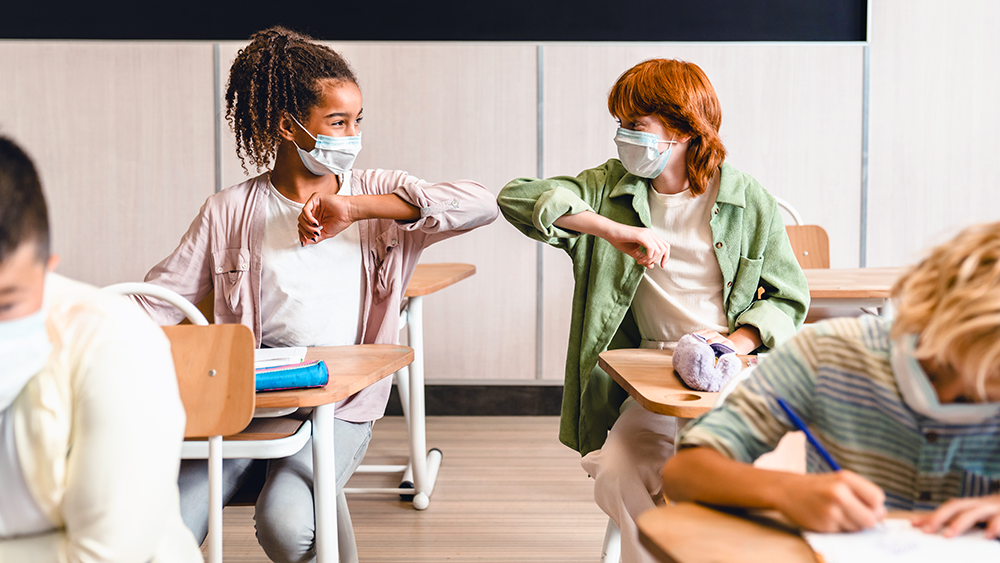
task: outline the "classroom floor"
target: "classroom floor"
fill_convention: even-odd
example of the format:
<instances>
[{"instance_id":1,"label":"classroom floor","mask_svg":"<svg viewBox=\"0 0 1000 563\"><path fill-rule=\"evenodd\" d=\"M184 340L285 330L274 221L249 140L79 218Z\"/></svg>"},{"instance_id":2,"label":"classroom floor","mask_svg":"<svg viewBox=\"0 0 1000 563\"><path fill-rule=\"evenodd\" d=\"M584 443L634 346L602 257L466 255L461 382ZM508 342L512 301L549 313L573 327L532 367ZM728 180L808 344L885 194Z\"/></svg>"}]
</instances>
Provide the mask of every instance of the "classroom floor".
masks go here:
<instances>
[{"instance_id":1,"label":"classroom floor","mask_svg":"<svg viewBox=\"0 0 1000 563\"><path fill-rule=\"evenodd\" d=\"M436 447L444 451L443 462L429 508L421 513L392 495L352 495L348 497L361 563L452 562L565 562L582 563L599 561L607 518L593 502L593 484L580 467L578 454L557 442L558 417L427 417L428 447ZM224 512L224 553L226 562L269 563L253 536L253 507L228 507ZM406 429L402 417L386 417L375 425L365 464L397 464L406 461ZM398 486L398 478L368 474L354 477L349 486Z\"/></svg>"}]
</instances>

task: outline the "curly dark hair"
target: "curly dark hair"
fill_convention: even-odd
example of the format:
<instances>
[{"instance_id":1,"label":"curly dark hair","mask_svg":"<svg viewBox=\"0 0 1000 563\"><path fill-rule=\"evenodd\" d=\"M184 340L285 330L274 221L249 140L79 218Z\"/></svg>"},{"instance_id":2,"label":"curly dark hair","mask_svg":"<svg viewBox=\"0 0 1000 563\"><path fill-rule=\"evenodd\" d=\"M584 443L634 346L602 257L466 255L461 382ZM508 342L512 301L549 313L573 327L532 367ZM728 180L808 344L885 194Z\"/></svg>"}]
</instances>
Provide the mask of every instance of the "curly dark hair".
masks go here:
<instances>
[{"instance_id":1,"label":"curly dark hair","mask_svg":"<svg viewBox=\"0 0 1000 563\"><path fill-rule=\"evenodd\" d=\"M345 59L332 49L316 43L312 38L279 26L260 31L251 36L249 45L239 51L232 65L226 91L226 118L236 136L237 153L246 172L248 160L259 171L270 164L277 152L279 123L283 112L287 111L302 122L307 120L309 111L320 102L322 93L318 81L328 79L358 83L355 74Z\"/></svg>"}]
</instances>

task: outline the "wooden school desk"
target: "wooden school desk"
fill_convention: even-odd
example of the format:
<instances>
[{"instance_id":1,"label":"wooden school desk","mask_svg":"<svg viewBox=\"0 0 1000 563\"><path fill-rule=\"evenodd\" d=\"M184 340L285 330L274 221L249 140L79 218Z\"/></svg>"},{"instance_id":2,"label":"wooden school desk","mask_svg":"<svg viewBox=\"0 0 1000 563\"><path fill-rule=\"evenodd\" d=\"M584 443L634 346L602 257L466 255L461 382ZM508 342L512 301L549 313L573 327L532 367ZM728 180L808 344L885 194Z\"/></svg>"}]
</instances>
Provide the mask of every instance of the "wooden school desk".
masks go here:
<instances>
[{"instance_id":1,"label":"wooden school desk","mask_svg":"<svg viewBox=\"0 0 1000 563\"><path fill-rule=\"evenodd\" d=\"M663 506L644 512L637 520L641 543L659 560L666 563L708 563L713 562L746 563L817 563L817 558L807 543L795 529L764 518L747 518L715 510L693 503L678 503L671 506Z\"/></svg>"},{"instance_id":2,"label":"wooden school desk","mask_svg":"<svg viewBox=\"0 0 1000 563\"><path fill-rule=\"evenodd\" d=\"M411 348L397 345L358 345L352 346L309 348L306 361L324 360L329 370L329 381L325 387L319 388L256 393L257 408L284 408L315 407L309 421L302 424L294 434L271 440L261 440L272 435L251 424L244 433L226 438L223 442L223 457L266 459L290 455L300 449L311 436L313 440L314 494L317 563L335 563L339 558L337 532L334 444L334 427L335 403L349 397L410 364L416 355ZM185 442L182 451L182 459L202 459L207 457L207 442Z\"/></svg>"},{"instance_id":3,"label":"wooden school desk","mask_svg":"<svg viewBox=\"0 0 1000 563\"><path fill-rule=\"evenodd\" d=\"M403 473L402 481L406 484L412 484L413 488L345 488L345 493L385 493L411 495L414 508L421 510L427 509L434 488L442 457L440 450L434 449L428 452L426 445L424 362L423 337L423 297L437 292L475 274L477 268L472 264L452 263L417 264L405 293L408 303L400 315L400 321L407 326L408 344L414 351L414 361L396 380L402 406L407 417L409 437L409 461L407 465L360 465L356 473Z\"/></svg>"},{"instance_id":4,"label":"wooden school desk","mask_svg":"<svg viewBox=\"0 0 1000 563\"><path fill-rule=\"evenodd\" d=\"M904 268L855 268L851 269L803 269L808 284L812 307L851 308L873 307L878 310L880 316L889 320L892 315L890 295L892 286L905 270Z\"/></svg>"},{"instance_id":5,"label":"wooden school desk","mask_svg":"<svg viewBox=\"0 0 1000 563\"><path fill-rule=\"evenodd\" d=\"M718 393L693 390L685 385L672 368L672 351L653 349L619 349L605 351L599 355L598 364L644 408L654 413L678 417L678 433L686 420L694 418L711 410L717 399ZM739 356L745 370L749 356Z\"/></svg>"}]
</instances>

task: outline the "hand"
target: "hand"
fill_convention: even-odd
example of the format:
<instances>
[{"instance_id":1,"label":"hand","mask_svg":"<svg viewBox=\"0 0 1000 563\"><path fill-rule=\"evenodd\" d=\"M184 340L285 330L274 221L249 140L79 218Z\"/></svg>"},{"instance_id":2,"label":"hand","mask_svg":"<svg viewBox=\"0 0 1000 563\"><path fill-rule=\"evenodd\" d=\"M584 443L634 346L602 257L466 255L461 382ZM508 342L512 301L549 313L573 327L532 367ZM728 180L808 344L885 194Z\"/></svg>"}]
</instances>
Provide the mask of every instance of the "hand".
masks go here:
<instances>
[{"instance_id":1,"label":"hand","mask_svg":"<svg viewBox=\"0 0 1000 563\"><path fill-rule=\"evenodd\" d=\"M835 473L814 474L789 476L781 498L774 506L792 521L806 529L827 533L838 532L852 532L870 528L885 517L886 511L884 506L885 494L877 485L851 471L843 470Z\"/></svg>"},{"instance_id":2,"label":"hand","mask_svg":"<svg viewBox=\"0 0 1000 563\"><path fill-rule=\"evenodd\" d=\"M986 524L985 534L987 538L995 538L1000 537L1000 494L981 497L967 498L952 498L941 505L932 513L918 516L911 518L911 523L927 533L940 533L946 537L954 537L967 531L977 524L982 523Z\"/></svg>"},{"instance_id":3,"label":"hand","mask_svg":"<svg viewBox=\"0 0 1000 563\"><path fill-rule=\"evenodd\" d=\"M710 345L716 343L720 343L735 351L739 351L737 347L731 340L717 332L709 329L701 329L693 333L701 336L706 339L707 343Z\"/></svg>"},{"instance_id":4,"label":"hand","mask_svg":"<svg viewBox=\"0 0 1000 563\"><path fill-rule=\"evenodd\" d=\"M350 198L345 196L335 195L320 195L314 192L304 205L303 209L298 218L298 231L300 244L304 246L317 243L335 236L347 228L355 221Z\"/></svg>"},{"instance_id":5,"label":"hand","mask_svg":"<svg viewBox=\"0 0 1000 563\"><path fill-rule=\"evenodd\" d=\"M669 258L670 245L654 233L651 229L629 226L615 223L616 227L611 230L603 237L618 250L634 258L638 264L650 268L656 266L665 267Z\"/></svg>"}]
</instances>

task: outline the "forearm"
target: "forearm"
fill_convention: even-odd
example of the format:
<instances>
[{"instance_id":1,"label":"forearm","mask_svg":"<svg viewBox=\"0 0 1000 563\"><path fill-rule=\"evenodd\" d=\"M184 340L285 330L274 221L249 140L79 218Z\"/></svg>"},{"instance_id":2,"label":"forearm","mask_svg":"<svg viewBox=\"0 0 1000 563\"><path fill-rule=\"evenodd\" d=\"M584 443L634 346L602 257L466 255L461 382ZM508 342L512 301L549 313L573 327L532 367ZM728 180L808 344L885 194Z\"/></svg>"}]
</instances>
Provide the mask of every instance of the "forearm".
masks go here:
<instances>
[{"instance_id":1,"label":"forearm","mask_svg":"<svg viewBox=\"0 0 1000 563\"><path fill-rule=\"evenodd\" d=\"M399 221L417 221L421 215L418 208L394 194L381 194L379 195L364 195L350 196L348 200L351 206L350 217L355 220L374 219L391 219Z\"/></svg>"},{"instance_id":2,"label":"forearm","mask_svg":"<svg viewBox=\"0 0 1000 563\"><path fill-rule=\"evenodd\" d=\"M739 327L727 337L734 345L738 354L748 354L759 347L761 344L761 338L759 330L757 327L750 325L744 325Z\"/></svg>"},{"instance_id":3,"label":"forearm","mask_svg":"<svg viewBox=\"0 0 1000 563\"><path fill-rule=\"evenodd\" d=\"M663 474L665 493L671 501L692 501L718 505L752 508L777 508L779 496L784 490L784 484L796 475L787 473L758 469L751 465L733 460L708 447L693 447L680 450L664 467Z\"/></svg>"},{"instance_id":4,"label":"forearm","mask_svg":"<svg viewBox=\"0 0 1000 563\"><path fill-rule=\"evenodd\" d=\"M575 214L567 214L560 217L553 222L554 225L562 229L597 236L605 239L609 238L611 233L617 228L621 226L619 223L600 215L592 211L583 211Z\"/></svg>"}]
</instances>

